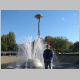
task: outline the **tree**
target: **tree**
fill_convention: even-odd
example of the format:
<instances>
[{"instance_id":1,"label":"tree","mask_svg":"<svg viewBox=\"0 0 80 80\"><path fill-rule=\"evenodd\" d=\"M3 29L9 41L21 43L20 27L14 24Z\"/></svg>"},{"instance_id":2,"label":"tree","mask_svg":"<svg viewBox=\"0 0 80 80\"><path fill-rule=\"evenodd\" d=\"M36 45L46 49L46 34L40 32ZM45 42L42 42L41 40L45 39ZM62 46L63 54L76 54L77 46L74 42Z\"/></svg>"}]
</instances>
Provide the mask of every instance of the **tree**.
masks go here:
<instances>
[{"instance_id":1,"label":"tree","mask_svg":"<svg viewBox=\"0 0 80 80\"><path fill-rule=\"evenodd\" d=\"M79 41L76 41L73 45L73 52L79 52Z\"/></svg>"},{"instance_id":2,"label":"tree","mask_svg":"<svg viewBox=\"0 0 80 80\"><path fill-rule=\"evenodd\" d=\"M1 50L3 51L7 51L7 45L8 47L7 42L7 36L6 35L2 35L1 38Z\"/></svg>"},{"instance_id":3,"label":"tree","mask_svg":"<svg viewBox=\"0 0 80 80\"><path fill-rule=\"evenodd\" d=\"M70 51L69 48L73 43L69 41L68 40L68 39L61 37L55 37L47 36L46 35L45 40L49 45L51 45L52 48L57 50L57 52L61 52L61 53L65 52L69 52Z\"/></svg>"},{"instance_id":4,"label":"tree","mask_svg":"<svg viewBox=\"0 0 80 80\"><path fill-rule=\"evenodd\" d=\"M14 51L15 45L16 45L15 34L13 32L9 32L7 35L7 40L8 50L11 51L9 50Z\"/></svg>"},{"instance_id":5,"label":"tree","mask_svg":"<svg viewBox=\"0 0 80 80\"><path fill-rule=\"evenodd\" d=\"M15 51L17 47L15 35L13 32L10 32L6 35L2 35L1 38L1 51Z\"/></svg>"}]
</instances>

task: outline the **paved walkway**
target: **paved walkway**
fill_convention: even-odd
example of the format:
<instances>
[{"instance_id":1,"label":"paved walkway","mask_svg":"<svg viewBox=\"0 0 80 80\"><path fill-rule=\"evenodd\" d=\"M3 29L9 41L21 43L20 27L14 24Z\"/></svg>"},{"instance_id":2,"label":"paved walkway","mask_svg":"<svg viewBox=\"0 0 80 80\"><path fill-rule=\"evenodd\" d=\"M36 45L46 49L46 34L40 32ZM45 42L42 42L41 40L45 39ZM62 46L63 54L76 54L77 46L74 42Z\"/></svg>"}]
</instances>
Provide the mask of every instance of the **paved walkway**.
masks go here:
<instances>
[{"instance_id":1,"label":"paved walkway","mask_svg":"<svg viewBox=\"0 0 80 80\"><path fill-rule=\"evenodd\" d=\"M25 60L25 56L1 56L1 64L4 64L15 63L19 61L20 63L20 61L24 61Z\"/></svg>"}]
</instances>

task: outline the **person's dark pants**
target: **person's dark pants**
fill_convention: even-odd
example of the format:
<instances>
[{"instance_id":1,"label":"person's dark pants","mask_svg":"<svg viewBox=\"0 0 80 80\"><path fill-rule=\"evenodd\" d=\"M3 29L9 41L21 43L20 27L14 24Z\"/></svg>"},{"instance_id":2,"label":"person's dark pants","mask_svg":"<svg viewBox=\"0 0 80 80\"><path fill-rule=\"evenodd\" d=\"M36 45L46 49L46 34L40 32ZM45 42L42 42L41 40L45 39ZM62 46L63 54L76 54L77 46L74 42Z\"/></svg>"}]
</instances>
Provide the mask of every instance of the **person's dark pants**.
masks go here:
<instances>
[{"instance_id":1,"label":"person's dark pants","mask_svg":"<svg viewBox=\"0 0 80 80\"><path fill-rule=\"evenodd\" d=\"M49 60L45 61L44 60L45 69L49 69L47 68L51 69L51 61L47 61Z\"/></svg>"}]
</instances>

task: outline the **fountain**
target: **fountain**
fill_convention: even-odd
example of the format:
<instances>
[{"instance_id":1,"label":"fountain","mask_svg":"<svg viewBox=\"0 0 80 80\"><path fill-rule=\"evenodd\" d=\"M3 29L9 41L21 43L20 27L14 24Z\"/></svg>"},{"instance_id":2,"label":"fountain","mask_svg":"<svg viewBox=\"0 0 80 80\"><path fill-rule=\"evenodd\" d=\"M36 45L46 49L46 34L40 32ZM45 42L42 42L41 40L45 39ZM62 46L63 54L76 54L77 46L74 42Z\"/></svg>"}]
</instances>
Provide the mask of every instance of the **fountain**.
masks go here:
<instances>
[{"instance_id":1,"label":"fountain","mask_svg":"<svg viewBox=\"0 0 80 80\"><path fill-rule=\"evenodd\" d=\"M19 46L19 52L20 52L18 55L19 56L19 55L22 55L25 56L25 62L26 62L26 65L25 65L27 68L43 68L44 66L43 65L44 65L44 62L43 62L43 52L45 48L45 45L44 42L42 38L36 38L34 41L32 41L32 38L28 38L26 41L26 42L24 42L21 46ZM20 53L22 53L20 54Z\"/></svg>"}]
</instances>

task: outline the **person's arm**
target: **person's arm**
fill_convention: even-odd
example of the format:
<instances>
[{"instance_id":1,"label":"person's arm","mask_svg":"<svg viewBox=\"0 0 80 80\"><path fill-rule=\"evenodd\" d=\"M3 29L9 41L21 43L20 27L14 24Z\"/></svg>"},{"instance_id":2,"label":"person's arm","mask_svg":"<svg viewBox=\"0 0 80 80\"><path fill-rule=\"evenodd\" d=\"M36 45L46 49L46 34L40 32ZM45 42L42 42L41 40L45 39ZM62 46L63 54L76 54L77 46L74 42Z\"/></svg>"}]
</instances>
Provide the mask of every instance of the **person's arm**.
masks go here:
<instances>
[{"instance_id":1,"label":"person's arm","mask_svg":"<svg viewBox=\"0 0 80 80\"><path fill-rule=\"evenodd\" d=\"M52 55L51 55L53 59L53 51L51 49L51 51Z\"/></svg>"},{"instance_id":2,"label":"person's arm","mask_svg":"<svg viewBox=\"0 0 80 80\"><path fill-rule=\"evenodd\" d=\"M43 59L44 57L45 50L43 53Z\"/></svg>"}]
</instances>

